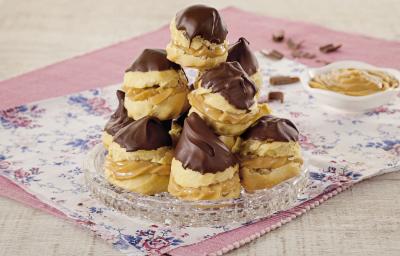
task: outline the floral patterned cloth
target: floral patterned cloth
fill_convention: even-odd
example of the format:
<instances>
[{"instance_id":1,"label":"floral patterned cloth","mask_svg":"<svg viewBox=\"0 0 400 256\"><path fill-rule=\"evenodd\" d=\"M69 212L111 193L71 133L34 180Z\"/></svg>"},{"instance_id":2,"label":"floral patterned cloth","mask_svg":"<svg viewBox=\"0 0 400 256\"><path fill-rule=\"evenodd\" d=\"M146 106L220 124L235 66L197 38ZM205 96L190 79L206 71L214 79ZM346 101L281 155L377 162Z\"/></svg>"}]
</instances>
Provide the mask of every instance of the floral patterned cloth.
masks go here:
<instances>
[{"instance_id":1,"label":"floral patterned cloth","mask_svg":"<svg viewBox=\"0 0 400 256\"><path fill-rule=\"evenodd\" d=\"M220 233L240 227L242 225L234 225L203 228L175 228L128 217L104 206L90 196L84 184L81 163L89 150L100 141L102 129L116 105L115 91L119 86L110 86L105 88L87 91L8 109L0 112L0 174L14 182L44 202L63 212L71 219L88 228L110 243L116 248L130 255L158 255L169 251L174 248L198 242ZM309 160L310 182L306 192L299 200L300 203L332 190L344 184L354 183L385 172L400 170L400 93L395 102L364 113L354 114L338 112L316 104L312 96L306 93L299 84L277 87L267 87L262 90L264 95L270 90L285 91L285 103L274 102L270 104L276 115L289 118L297 125L301 133L300 143ZM298 76L307 69L304 65L289 60L271 61L258 56L265 82L270 75L291 75ZM193 78L194 74L190 69L187 76Z\"/></svg>"}]
</instances>

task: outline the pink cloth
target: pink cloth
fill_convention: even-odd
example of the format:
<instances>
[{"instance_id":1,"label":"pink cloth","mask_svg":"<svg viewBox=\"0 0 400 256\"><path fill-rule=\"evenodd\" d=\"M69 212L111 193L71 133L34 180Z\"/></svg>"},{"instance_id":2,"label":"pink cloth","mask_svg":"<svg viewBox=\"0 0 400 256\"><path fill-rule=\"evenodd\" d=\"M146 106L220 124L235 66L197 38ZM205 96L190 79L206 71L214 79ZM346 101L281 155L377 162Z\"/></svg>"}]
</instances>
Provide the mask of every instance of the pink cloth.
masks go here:
<instances>
[{"instance_id":1,"label":"pink cloth","mask_svg":"<svg viewBox=\"0 0 400 256\"><path fill-rule=\"evenodd\" d=\"M52 97L61 96L66 94L122 82L123 72L144 47L159 47L164 48L169 38L168 28L165 26L155 31L81 56L79 56L0 82L0 109ZM274 48L281 51L290 57L287 47L282 43L278 44L271 41L271 35L275 30L285 29L287 37L291 37L295 41L305 40L305 50L317 53L320 58L329 61L348 59L359 60L382 66L400 68L400 42L394 42L341 32L330 30L322 27L301 22L296 22L261 16L230 7L221 11L229 29L229 39L232 43L241 36L245 37L251 42L251 46L254 50ZM317 47L327 43L340 43L344 45L338 52L327 54L319 54ZM311 60L299 59L306 64L315 66L323 64Z\"/></svg>"},{"instance_id":2,"label":"pink cloth","mask_svg":"<svg viewBox=\"0 0 400 256\"><path fill-rule=\"evenodd\" d=\"M81 56L79 56L0 82L0 109L67 94L71 93L121 82L124 70L144 47L163 47L167 44L169 36L167 25L155 31ZM229 41L234 42L241 36L246 37L251 43L251 47L255 50L264 49L276 49L284 53L289 57L289 51L283 43L278 44L271 41L271 35L275 30L284 29L287 35L297 42L305 39L304 49L317 54L318 58L329 62L344 59L358 60L381 66L400 68L400 43L335 31L318 26L301 22L296 22L261 16L250 13L230 7L222 10L222 14L229 28ZM173 255L203 255L221 250L225 251L241 245L247 241L243 239L252 235L258 236L282 224L282 220L296 216L334 194L322 195L315 199L291 210L294 213L283 213L269 219L235 230L222 234L194 245L176 249L170 252ZM13 199L35 208L40 209L59 217L65 218L64 214L40 201L13 183L0 176L0 195ZM327 43L340 43L344 46L337 52L325 55L318 52L318 47ZM299 61L312 66L323 65L313 60L300 59Z\"/></svg>"}]
</instances>

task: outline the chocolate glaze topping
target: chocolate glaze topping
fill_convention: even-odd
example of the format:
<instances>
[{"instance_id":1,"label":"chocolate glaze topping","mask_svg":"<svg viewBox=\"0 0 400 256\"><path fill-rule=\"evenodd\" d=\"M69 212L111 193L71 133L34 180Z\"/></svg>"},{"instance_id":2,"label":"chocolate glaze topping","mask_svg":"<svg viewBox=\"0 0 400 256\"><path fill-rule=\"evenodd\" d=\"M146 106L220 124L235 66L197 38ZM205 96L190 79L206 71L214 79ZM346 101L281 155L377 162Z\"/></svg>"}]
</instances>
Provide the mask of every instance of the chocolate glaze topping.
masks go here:
<instances>
[{"instance_id":1,"label":"chocolate glaze topping","mask_svg":"<svg viewBox=\"0 0 400 256\"><path fill-rule=\"evenodd\" d=\"M241 137L246 140L247 139L252 139L265 141L272 141L270 142L276 141L285 142L294 141L298 141L298 137L299 133L296 127L290 120L276 117L271 115L267 115L259 119L256 124L249 128L243 133Z\"/></svg>"},{"instance_id":2,"label":"chocolate glaze topping","mask_svg":"<svg viewBox=\"0 0 400 256\"><path fill-rule=\"evenodd\" d=\"M145 49L135 61L125 72L134 71L144 72L153 71L160 71L173 69L175 70L179 70L181 69L180 65L170 61L166 58L167 55L165 50L161 49Z\"/></svg>"},{"instance_id":3,"label":"chocolate glaze topping","mask_svg":"<svg viewBox=\"0 0 400 256\"><path fill-rule=\"evenodd\" d=\"M133 119L129 118L127 114L127 111L124 106L124 102L125 94L123 91L117 90L116 94L119 102L118 106L116 110L111 116L109 120L106 124L104 130L109 134L113 136L117 133L120 129L133 121Z\"/></svg>"},{"instance_id":4,"label":"chocolate glaze topping","mask_svg":"<svg viewBox=\"0 0 400 256\"><path fill-rule=\"evenodd\" d=\"M195 37L198 36L212 43L220 44L224 42L228 33L226 26L220 15L216 9L214 8L203 5L194 5L184 9L177 13L175 20L176 24L176 28L179 30L184 30L186 35L190 41Z\"/></svg>"},{"instance_id":5,"label":"chocolate glaze topping","mask_svg":"<svg viewBox=\"0 0 400 256\"><path fill-rule=\"evenodd\" d=\"M258 71L259 67L258 62L255 56L249 47L249 43L245 38L241 37L237 42L230 46L228 53L227 62L231 62L235 61L239 62L242 67L246 73L250 76L254 74Z\"/></svg>"},{"instance_id":6,"label":"chocolate glaze topping","mask_svg":"<svg viewBox=\"0 0 400 256\"><path fill-rule=\"evenodd\" d=\"M216 173L224 170L236 164L237 160L227 147L206 124L197 113L192 113L185 119L183 130L179 140L175 149L175 158L181 162L184 168L189 168L202 174L209 173Z\"/></svg>"},{"instance_id":7,"label":"chocolate glaze topping","mask_svg":"<svg viewBox=\"0 0 400 256\"><path fill-rule=\"evenodd\" d=\"M114 137L114 141L119 144L123 148L125 148L127 152L132 152L138 150L154 150L166 146L171 146L172 142L171 138L168 132L163 125L157 118L148 116L132 122L121 129L116 133Z\"/></svg>"},{"instance_id":8,"label":"chocolate glaze topping","mask_svg":"<svg viewBox=\"0 0 400 256\"><path fill-rule=\"evenodd\" d=\"M218 66L206 71L202 74L200 78L201 82L201 86L205 88L210 89L215 93L219 93L232 105L239 109L243 109L248 110L254 103L254 97L256 93L256 88L254 84L250 79L246 73L238 62L226 62L218 65Z\"/></svg>"}]
</instances>

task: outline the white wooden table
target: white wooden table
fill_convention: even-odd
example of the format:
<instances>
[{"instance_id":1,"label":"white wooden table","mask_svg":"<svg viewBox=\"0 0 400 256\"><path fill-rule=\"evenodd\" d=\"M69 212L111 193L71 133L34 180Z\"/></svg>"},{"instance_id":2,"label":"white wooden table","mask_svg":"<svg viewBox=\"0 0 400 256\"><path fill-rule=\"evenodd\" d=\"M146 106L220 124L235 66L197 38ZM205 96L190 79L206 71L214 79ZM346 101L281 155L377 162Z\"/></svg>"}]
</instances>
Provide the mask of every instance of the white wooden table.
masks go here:
<instances>
[{"instance_id":1,"label":"white wooden table","mask_svg":"<svg viewBox=\"0 0 400 256\"><path fill-rule=\"evenodd\" d=\"M157 28L167 23L175 12L192 1L116 0L112 1L92 0L83 1L51 0L29 1L0 0L0 79L4 79L95 49L108 45ZM254 242L230 253L234 255L400 255L400 173L393 173L375 178L364 182L328 201L314 210L277 230L266 235ZM274 0L246 1L225 1L206 1L219 8L229 5L235 5L244 9L272 16L313 22L336 29L370 35L383 38L400 40L400 2L396 0L375 1L371 0L326 1L314 0L301 1L291 0ZM104 242L88 232L54 217L4 198L0 198L0 255L121 255Z\"/></svg>"}]
</instances>

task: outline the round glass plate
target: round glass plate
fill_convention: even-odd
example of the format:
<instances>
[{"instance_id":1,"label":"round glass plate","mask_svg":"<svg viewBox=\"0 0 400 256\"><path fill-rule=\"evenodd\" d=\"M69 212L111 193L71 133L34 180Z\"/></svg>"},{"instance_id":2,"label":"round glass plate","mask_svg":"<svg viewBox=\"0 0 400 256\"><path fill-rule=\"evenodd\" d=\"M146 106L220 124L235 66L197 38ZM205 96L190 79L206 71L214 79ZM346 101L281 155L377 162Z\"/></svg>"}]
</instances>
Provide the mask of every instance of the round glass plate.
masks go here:
<instances>
[{"instance_id":1,"label":"round glass plate","mask_svg":"<svg viewBox=\"0 0 400 256\"><path fill-rule=\"evenodd\" d=\"M156 222L177 226L212 226L236 223L244 223L272 215L273 213L287 209L294 205L298 197L304 190L308 182L308 174L306 161L301 174L278 185L270 189L260 190L254 193L246 193L243 189L240 198L236 199L228 199L213 201L209 200L199 201L183 201L175 198L167 193L163 193L152 196L142 195L134 192L130 192L110 184L105 178L103 174L103 164L105 159L106 151L102 144L97 144L90 152L84 162L83 167L85 175L85 181L92 196L98 199L108 206L128 215Z\"/></svg>"}]
</instances>

